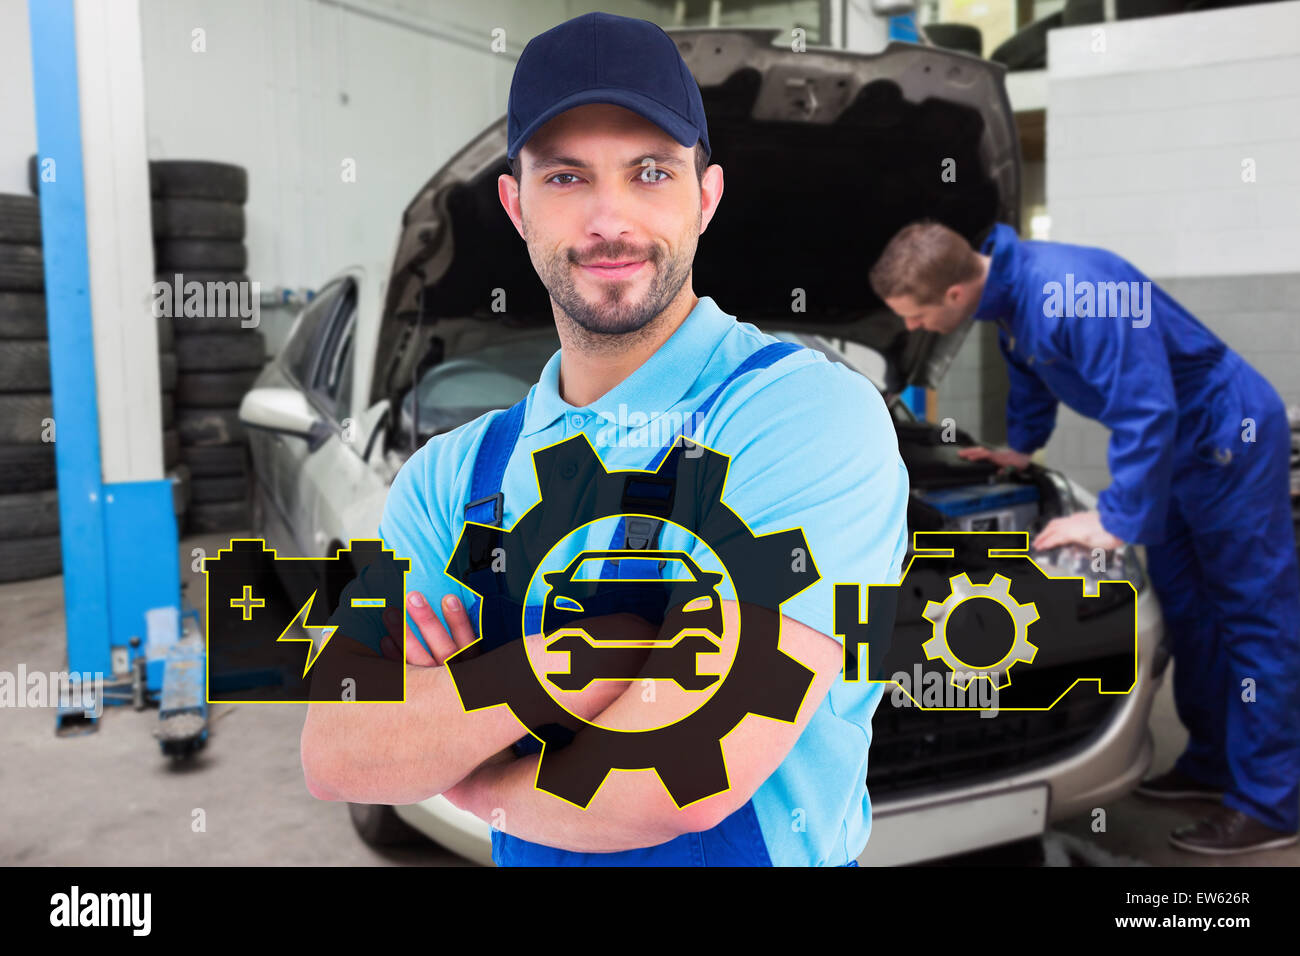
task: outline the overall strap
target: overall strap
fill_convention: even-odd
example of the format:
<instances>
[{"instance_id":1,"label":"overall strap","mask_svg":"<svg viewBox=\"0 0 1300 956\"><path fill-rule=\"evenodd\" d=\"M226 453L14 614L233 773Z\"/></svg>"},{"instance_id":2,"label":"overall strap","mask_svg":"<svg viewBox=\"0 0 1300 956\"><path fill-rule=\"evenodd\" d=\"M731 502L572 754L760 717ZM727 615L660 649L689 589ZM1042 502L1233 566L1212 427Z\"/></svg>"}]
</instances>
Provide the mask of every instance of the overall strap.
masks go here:
<instances>
[{"instance_id":1,"label":"overall strap","mask_svg":"<svg viewBox=\"0 0 1300 956\"><path fill-rule=\"evenodd\" d=\"M504 515L504 499L502 488L505 470L522 429L526 398L491 420L478 450L471 479L470 500L464 509L464 520L501 527Z\"/></svg>"},{"instance_id":2,"label":"overall strap","mask_svg":"<svg viewBox=\"0 0 1300 956\"><path fill-rule=\"evenodd\" d=\"M787 355L805 348L795 343L782 341L768 344L750 355L723 380L655 455L648 467L651 472L659 468L679 437L691 438L695 424L710 411L726 388L738 377L753 370L767 368ZM646 517L621 517L611 540L610 550L650 550L656 547L663 521ZM643 577L650 573L649 562L637 560L603 561L601 578ZM672 458L659 476L663 480L654 485L646 484L645 491L652 495L658 493L666 499L675 484L677 458Z\"/></svg>"}]
</instances>

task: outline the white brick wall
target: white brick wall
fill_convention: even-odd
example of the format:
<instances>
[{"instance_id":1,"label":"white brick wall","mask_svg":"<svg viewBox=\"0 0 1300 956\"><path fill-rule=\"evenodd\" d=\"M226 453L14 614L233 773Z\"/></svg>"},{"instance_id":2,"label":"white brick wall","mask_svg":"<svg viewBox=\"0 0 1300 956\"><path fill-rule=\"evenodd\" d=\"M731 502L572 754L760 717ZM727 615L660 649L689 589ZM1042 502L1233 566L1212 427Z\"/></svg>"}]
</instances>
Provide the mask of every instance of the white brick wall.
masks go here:
<instances>
[{"instance_id":1,"label":"white brick wall","mask_svg":"<svg viewBox=\"0 0 1300 956\"><path fill-rule=\"evenodd\" d=\"M1300 402L1300 101L1300 2L1285 2L1061 29L1049 33L1046 193L1053 240L1109 248L1145 272L1269 379L1288 403ZM1107 430L1063 407L1043 458L1097 492L1108 484ZM1254 161L1255 183L1243 182L1242 162Z\"/></svg>"},{"instance_id":2,"label":"white brick wall","mask_svg":"<svg viewBox=\"0 0 1300 956\"><path fill-rule=\"evenodd\" d=\"M1054 30L1049 35L1047 150L1047 196L1054 240L1110 248L1153 276L1243 275L1300 271L1300 17L1300 2L1285 2ZM1255 182L1243 182L1243 161L1254 161Z\"/></svg>"}]
</instances>

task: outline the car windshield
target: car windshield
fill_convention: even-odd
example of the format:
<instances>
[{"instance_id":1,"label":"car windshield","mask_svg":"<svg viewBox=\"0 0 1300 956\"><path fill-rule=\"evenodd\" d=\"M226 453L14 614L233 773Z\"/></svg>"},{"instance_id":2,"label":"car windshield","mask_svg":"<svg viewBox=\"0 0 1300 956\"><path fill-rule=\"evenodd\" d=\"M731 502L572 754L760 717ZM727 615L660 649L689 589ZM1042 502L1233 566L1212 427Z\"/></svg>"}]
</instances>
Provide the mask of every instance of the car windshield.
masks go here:
<instances>
[{"instance_id":1,"label":"car windshield","mask_svg":"<svg viewBox=\"0 0 1300 956\"><path fill-rule=\"evenodd\" d=\"M549 359L561 346L553 328L532 333L511 335L506 341L456 355L429 369L424 375L416 392L419 397L419 427L422 435L431 435L450 430L491 410L509 407L525 397ZM776 331L775 337L821 351L831 361L843 363L861 374L883 391L885 359L871 349L850 344L841 345L824 337L793 331ZM915 415L894 395L889 402L891 412L897 421L915 421ZM409 392L402 402L402 425L410 433L413 395Z\"/></svg>"},{"instance_id":2,"label":"car windshield","mask_svg":"<svg viewBox=\"0 0 1300 956\"><path fill-rule=\"evenodd\" d=\"M553 328L540 333L512 335L505 341L452 357L429 369L421 379L415 393L407 393L402 404L402 422L408 433L411 425L413 394L419 396L419 426L421 434L436 434L452 429L489 411L509 407L525 397L533 384L537 382L546 363L561 346Z\"/></svg>"}]
</instances>

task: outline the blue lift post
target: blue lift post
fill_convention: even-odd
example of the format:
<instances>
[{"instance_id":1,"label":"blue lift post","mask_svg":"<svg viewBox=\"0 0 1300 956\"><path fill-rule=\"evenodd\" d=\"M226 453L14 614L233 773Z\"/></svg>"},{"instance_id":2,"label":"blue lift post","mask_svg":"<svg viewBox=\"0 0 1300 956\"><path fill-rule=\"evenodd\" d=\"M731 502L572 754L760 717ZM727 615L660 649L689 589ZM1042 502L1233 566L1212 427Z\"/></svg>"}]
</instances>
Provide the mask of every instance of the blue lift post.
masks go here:
<instances>
[{"instance_id":1,"label":"blue lift post","mask_svg":"<svg viewBox=\"0 0 1300 956\"><path fill-rule=\"evenodd\" d=\"M170 482L163 476L156 327L150 305L153 271L143 114L138 0L102 4L73 0L28 0L37 128L45 277L58 478L68 671L103 676L106 703L138 703L163 690L170 659L189 663L181 670L183 685L197 655L202 673L203 640L196 632L181 640L178 538ZM190 746L206 738L206 702L200 681L197 701L191 690L164 698L204 725L189 732ZM97 711L59 711L57 730L96 727ZM78 53L78 30L96 39Z\"/></svg>"},{"instance_id":2,"label":"blue lift post","mask_svg":"<svg viewBox=\"0 0 1300 956\"><path fill-rule=\"evenodd\" d=\"M888 39L917 43L920 39L914 12L888 18ZM919 386L909 386L903 390L901 397L904 404L921 420L926 420L926 390Z\"/></svg>"}]
</instances>

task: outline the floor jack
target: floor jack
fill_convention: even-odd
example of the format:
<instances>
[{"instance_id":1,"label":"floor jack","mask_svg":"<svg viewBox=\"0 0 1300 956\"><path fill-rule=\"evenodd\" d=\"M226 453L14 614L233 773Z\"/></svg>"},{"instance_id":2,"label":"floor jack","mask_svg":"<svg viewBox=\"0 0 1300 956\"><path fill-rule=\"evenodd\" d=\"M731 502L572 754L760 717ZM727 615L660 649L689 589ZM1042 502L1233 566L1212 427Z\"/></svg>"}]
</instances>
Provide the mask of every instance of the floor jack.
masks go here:
<instances>
[{"instance_id":1,"label":"floor jack","mask_svg":"<svg viewBox=\"0 0 1300 956\"><path fill-rule=\"evenodd\" d=\"M186 604L181 638L168 649L163 660L162 696L159 708L159 724L154 733L160 743L163 754L182 760L203 748L208 739L208 708L206 688L206 648L197 611ZM147 666L139 669L146 672Z\"/></svg>"}]
</instances>

